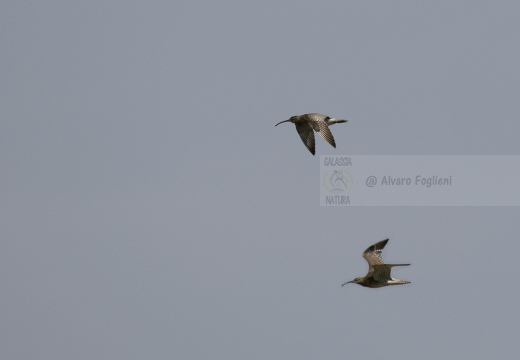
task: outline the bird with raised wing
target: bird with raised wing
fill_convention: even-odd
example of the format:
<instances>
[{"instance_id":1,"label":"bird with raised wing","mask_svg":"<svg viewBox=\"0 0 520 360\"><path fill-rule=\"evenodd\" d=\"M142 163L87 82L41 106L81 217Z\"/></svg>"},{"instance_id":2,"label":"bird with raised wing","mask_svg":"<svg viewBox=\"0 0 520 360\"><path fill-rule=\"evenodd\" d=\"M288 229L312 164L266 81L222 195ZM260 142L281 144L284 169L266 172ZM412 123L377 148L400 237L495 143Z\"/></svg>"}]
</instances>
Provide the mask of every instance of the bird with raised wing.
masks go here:
<instances>
[{"instance_id":1,"label":"bird with raised wing","mask_svg":"<svg viewBox=\"0 0 520 360\"><path fill-rule=\"evenodd\" d=\"M363 277L357 277L353 280L347 282L342 285L343 286L349 283L355 283L365 287L376 288L392 285L408 284L411 282L390 277L391 268L397 266L407 266L411 264L384 264L381 254L383 249L387 243L389 239L385 239L369 247L363 252L363 256L368 263L369 267L368 273Z\"/></svg>"},{"instance_id":2,"label":"bird with raised wing","mask_svg":"<svg viewBox=\"0 0 520 360\"><path fill-rule=\"evenodd\" d=\"M315 142L314 131L316 132L325 140L335 148L336 144L333 136L330 131L329 126L334 124L347 122L348 120L337 119L329 117L329 116L317 113L306 114L293 116L288 119L278 123L275 126L285 122L290 122L295 124L298 133L304 144L313 155L315 154Z\"/></svg>"}]
</instances>

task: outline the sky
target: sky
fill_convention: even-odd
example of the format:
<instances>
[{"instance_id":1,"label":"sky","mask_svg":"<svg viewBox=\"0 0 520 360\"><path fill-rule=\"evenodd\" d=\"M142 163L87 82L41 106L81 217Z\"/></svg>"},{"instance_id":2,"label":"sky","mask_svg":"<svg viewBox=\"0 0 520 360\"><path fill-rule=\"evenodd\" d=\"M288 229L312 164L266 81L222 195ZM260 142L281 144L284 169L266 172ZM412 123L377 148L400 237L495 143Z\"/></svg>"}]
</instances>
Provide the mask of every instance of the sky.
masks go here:
<instances>
[{"instance_id":1,"label":"sky","mask_svg":"<svg viewBox=\"0 0 520 360\"><path fill-rule=\"evenodd\" d=\"M515 1L145 1L4 1L0 4L0 287L0 352L2 359L226 359L466 359L515 358L520 350L518 267L520 216L519 207L319 207L319 155L518 155L520 127L520 4ZM387 262L413 264L393 270L392 275L412 284L376 289L341 284L368 271L361 254L369 245L389 237L383 256ZM337 149L316 137L316 157L308 153L291 124L273 125L292 116L314 111L350 121L332 127Z\"/></svg>"}]
</instances>

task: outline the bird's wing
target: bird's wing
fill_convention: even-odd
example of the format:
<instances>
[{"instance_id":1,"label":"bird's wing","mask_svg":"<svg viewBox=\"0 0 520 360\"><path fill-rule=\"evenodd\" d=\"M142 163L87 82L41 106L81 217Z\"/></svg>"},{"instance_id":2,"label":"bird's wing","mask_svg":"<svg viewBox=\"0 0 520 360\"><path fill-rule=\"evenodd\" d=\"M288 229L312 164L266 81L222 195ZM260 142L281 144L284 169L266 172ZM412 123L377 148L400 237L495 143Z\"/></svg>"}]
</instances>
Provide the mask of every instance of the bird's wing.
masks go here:
<instances>
[{"instance_id":1,"label":"bird's wing","mask_svg":"<svg viewBox=\"0 0 520 360\"><path fill-rule=\"evenodd\" d=\"M385 239L367 248L363 253L363 257L365 258L369 265L369 272L374 271L374 265L380 265L384 264L383 260L381 255L382 251L389 239Z\"/></svg>"},{"instance_id":2,"label":"bird's wing","mask_svg":"<svg viewBox=\"0 0 520 360\"><path fill-rule=\"evenodd\" d=\"M321 114L317 114L313 113L314 114L307 114L304 118L321 137L334 147L336 147L335 141L333 136L325 120L327 116Z\"/></svg>"},{"instance_id":3,"label":"bird's wing","mask_svg":"<svg viewBox=\"0 0 520 360\"><path fill-rule=\"evenodd\" d=\"M312 128L308 122L298 122L300 123L295 123L296 127L296 129L303 142L309 151L314 155L315 153L315 140L314 133Z\"/></svg>"},{"instance_id":4,"label":"bird's wing","mask_svg":"<svg viewBox=\"0 0 520 360\"><path fill-rule=\"evenodd\" d=\"M387 281L392 279L390 275L391 270L391 266L384 264L381 264L377 265L372 265L374 270L373 271L372 275L375 280L379 282L387 282Z\"/></svg>"}]
</instances>

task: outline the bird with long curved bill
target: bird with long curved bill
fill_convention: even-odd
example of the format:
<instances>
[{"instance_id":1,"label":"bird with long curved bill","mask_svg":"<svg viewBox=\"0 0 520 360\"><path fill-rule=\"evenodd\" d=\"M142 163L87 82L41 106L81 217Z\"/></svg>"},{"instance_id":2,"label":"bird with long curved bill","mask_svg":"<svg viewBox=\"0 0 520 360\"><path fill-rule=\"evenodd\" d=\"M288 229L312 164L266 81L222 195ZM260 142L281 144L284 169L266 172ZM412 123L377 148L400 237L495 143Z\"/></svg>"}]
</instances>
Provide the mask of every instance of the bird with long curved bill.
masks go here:
<instances>
[{"instance_id":1,"label":"bird with long curved bill","mask_svg":"<svg viewBox=\"0 0 520 360\"><path fill-rule=\"evenodd\" d=\"M408 284L411 282L390 277L390 274L392 267L401 266L407 266L411 264L384 264L381 254L383 249L387 243L389 239L385 239L369 247L363 252L363 256L368 263L369 267L368 273L363 277L357 277L353 280L347 282L342 285L343 286L349 283L355 283L365 287L376 288L392 285Z\"/></svg>"},{"instance_id":2,"label":"bird with long curved bill","mask_svg":"<svg viewBox=\"0 0 520 360\"><path fill-rule=\"evenodd\" d=\"M287 120L282 121L275 125L276 126L285 122L290 122L295 124L298 133L304 144L311 153L315 156L315 142L314 131L316 132L325 140L335 148L336 144L333 136L329 128L330 125L347 122L349 120L338 119L332 118L326 115L315 113L292 116Z\"/></svg>"}]
</instances>

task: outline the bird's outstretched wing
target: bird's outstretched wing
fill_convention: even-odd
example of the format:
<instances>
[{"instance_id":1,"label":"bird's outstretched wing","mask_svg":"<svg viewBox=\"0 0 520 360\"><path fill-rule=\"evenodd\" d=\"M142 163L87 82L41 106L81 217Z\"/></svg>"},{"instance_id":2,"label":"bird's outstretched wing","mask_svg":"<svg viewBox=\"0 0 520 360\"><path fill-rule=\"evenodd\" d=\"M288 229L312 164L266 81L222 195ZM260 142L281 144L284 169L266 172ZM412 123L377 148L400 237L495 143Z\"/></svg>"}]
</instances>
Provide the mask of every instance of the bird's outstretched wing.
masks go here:
<instances>
[{"instance_id":1,"label":"bird's outstretched wing","mask_svg":"<svg viewBox=\"0 0 520 360\"><path fill-rule=\"evenodd\" d=\"M300 122L295 124L296 125L296 129L303 142L309 151L314 155L315 153L315 139L313 129L311 126L308 122Z\"/></svg>"},{"instance_id":2,"label":"bird's outstretched wing","mask_svg":"<svg viewBox=\"0 0 520 360\"><path fill-rule=\"evenodd\" d=\"M325 115L314 113L304 115L304 118L321 137L335 148L336 146L334 138L325 120L328 117Z\"/></svg>"},{"instance_id":3,"label":"bird's outstretched wing","mask_svg":"<svg viewBox=\"0 0 520 360\"><path fill-rule=\"evenodd\" d=\"M378 265L372 265L373 269L374 269L372 275L375 280L382 283L386 283L387 281L392 279L390 275L391 271L391 266L385 264L382 264Z\"/></svg>"},{"instance_id":4,"label":"bird's outstretched wing","mask_svg":"<svg viewBox=\"0 0 520 360\"><path fill-rule=\"evenodd\" d=\"M390 281L394 285L398 284L402 284L411 283L408 281L391 278L391 271L392 267L397 266L407 266L411 264L381 264L379 265L372 265L374 270L371 274L373 278L377 281L381 283L386 283Z\"/></svg>"},{"instance_id":5,"label":"bird's outstretched wing","mask_svg":"<svg viewBox=\"0 0 520 360\"><path fill-rule=\"evenodd\" d=\"M369 272L374 271L374 265L383 265L384 263L381 255L382 251L389 239L385 239L369 247L363 252L363 256L369 264ZM388 271L388 275L389 277L390 268Z\"/></svg>"}]
</instances>

